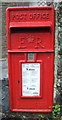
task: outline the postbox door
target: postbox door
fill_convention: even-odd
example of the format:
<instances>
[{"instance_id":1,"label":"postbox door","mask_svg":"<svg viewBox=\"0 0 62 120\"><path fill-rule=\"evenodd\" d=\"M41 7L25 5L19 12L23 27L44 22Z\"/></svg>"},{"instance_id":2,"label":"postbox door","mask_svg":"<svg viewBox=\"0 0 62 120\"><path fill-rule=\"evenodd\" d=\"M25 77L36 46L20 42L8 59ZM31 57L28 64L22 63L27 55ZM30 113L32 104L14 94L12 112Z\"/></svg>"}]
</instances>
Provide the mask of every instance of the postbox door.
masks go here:
<instances>
[{"instance_id":1,"label":"postbox door","mask_svg":"<svg viewBox=\"0 0 62 120\"><path fill-rule=\"evenodd\" d=\"M52 103L53 99L52 101L53 96L52 98L53 86L53 63L52 65L53 61L53 53L32 53L34 56L34 60L27 60L27 57L28 53L17 53L19 54L14 53L12 54L11 55L11 63L13 63L9 65L11 65L11 73L9 73L13 76L10 77L10 84L12 88L10 92L11 96L11 110L16 111L26 111L24 112L28 111L41 112L45 112L49 111L48 112L52 110Z\"/></svg>"}]
</instances>

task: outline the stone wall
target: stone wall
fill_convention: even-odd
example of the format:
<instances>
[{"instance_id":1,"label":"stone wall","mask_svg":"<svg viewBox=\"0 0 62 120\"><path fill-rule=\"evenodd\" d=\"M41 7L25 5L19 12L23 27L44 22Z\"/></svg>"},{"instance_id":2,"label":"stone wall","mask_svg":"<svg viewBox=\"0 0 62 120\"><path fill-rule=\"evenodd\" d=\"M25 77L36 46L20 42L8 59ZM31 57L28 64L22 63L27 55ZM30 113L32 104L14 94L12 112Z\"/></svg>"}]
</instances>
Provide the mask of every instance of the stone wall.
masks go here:
<instances>
[{"instance_id":1,"label":"stone wall","mask_svg":"<svg viewBox=\"0 0 62 120\"><path fill-rule=\"evenodd\" d=\"M58 34L58 41L59 47L58 54L60 55L58 55L60 63L58 66L58 75L57 73L58 79L60 82L58 83L61 83L57 86L60 93L60 98L61 112L61 117L62 115L62 2L60 2L58 8L58 27L59 31Z\"/></svg>"},{"instance_id":2,"label":"stone wall","mask_svg":"<svg viewBox=\"0 0 62 120\"><path fill-rule=\"evenodd\" d=\"M15 117L17 118L21 118L21 120L29 120L27 119L32 120L30 119L34 120L36 117L36 119L38 118L38 114L29 113L25 114L27 113L16 113L16 114L10 111L9 108L9 95L8 80L8 76L7 67L8 69L7 62L7 48L6 33L6 12L5 12L7 7L18 6L29 6L33 5L34 6L38 4L39 7L39 5L42 6L46 6L44 5L53 6L55 7L55 74L54 78L55 76L54 92L54 103L56 104L60 104L61 99L62 100L60 96L61 95L62 95L61 91L62 85L62 10L61 12L62 8L62 2L44 2L44 0L42 4L42 2L38 3L40 2L37 3L33 2L35 3L31 2L4 2L0 3L0 8L2 11L2 57L0 59L0 67L1 65L1 60L2 62L2 75L0 77L0 84L2 80L2 111L3 115L2 118L6 118L7 120L8 116L10 119L10 117L15 118ZM50 116L51 117L49 113L48 116ZM1 20L1 16L0 18ZM1 114L1 110L0 112Z\"/></svg>"}]
</instances>

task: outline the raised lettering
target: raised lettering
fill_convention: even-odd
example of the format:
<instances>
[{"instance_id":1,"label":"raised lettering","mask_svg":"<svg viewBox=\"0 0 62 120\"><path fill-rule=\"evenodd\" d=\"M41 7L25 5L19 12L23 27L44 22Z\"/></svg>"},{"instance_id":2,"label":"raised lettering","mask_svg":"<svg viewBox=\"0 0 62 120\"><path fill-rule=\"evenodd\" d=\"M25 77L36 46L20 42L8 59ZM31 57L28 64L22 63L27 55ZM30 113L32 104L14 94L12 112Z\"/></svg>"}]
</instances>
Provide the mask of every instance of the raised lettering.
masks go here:
<instances>
[{"instance_id":1,"label":"raised lettering","mask_svg":"<svg viewBox=\"0 0 62 120\"><path fill-rule=\"evenodd\" d=\"M42 39L38 38L36 40L36 44L35 48L37 48L42 47L41 40Z\"/></svg>"},{"instance_id":2,"label":"raised lettering","mask_svg":"<svg viewBox=\"0 0 62 120\"><path fill-rule=\"evenodd\" d=\"M24 37L20 37L19 40L19 48L26 48L25 42L25 38Z\"/></svg>"},{"instance_id":3,"label":"raised lettering","mask_svg":"<svg viewBox=\"0 0 62 120\"><path fill-rule=\"evenodd\" d=\"M43 20L44 19L46 19L46 14L44 12L42 15Z\"/></svg>"},{"instance_id":4,"label":"raised lettering","mask_svg":"<svg viewBox=\"0 0 62 120\"><path fill-rule=\"evenodd\" d=\"M33 14L29 14L29 19L33 19Z\"/></svg>"},{"instance_id":5,"label":"raised lettering","mask_svg":"<svg viewBox=\"0 0 62 120\"><path fill-rule=\"evenodd\" d=\"M28 43L33 43L35 39L35 37L31 36L26 39L28 39Z\"/></svg>"},{"instance_id":6,"label":"raised lettering","mask_svg":"<svg viewBox=\"0 0 62 120\"><path fill-rule=\"evenodd\" d=\"M25 21L26 20L27 21L31 20L29 21L34 20L44 20L42 19L48 20L50 15L49 13L43 13L45 12L41 13L30 13L26 14L28 13L19 14L11 15L11 20L12 22L16 22Z\"/></svg>"},{"instance_id":7,"label":"raised lettering","mask_svg":"<svg viewBox=\"0 0 62 120\"><path fill-rule=\"evenodd\" d=\"M46 19L49 19L49 14L47 13L46 15Z\"/></svg>"}]
</instances>

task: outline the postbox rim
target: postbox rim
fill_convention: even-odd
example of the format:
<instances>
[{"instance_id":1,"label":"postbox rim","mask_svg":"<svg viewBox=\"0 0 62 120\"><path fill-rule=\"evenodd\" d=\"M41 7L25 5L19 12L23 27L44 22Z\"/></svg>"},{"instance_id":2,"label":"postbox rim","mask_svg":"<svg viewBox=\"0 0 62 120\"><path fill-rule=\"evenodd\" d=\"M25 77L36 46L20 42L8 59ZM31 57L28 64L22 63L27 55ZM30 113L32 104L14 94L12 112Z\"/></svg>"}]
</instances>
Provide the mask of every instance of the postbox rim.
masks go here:
<instances>
[{"instance_id":1,"label":"postbox rim","mask_svg":"<svg viewBox=\"0 0 62 120\"><path fill-rule=\"evenodd\" d=\"M54 11L54 7L52 6L27 6L19 7L21 6L17 7L9 7L5 10L7 11L11 10L15 10L18 9L16 10L20 9L18 10L23 9L53 9Z\"/></svg>"},{"instance_id":2,"label":"postbox rim","mask_svg":"<svg viewBox=\"0 0 62 120\"><path fill-rule=\"evenodd\" d=\"M16 7L8 7L6 10L6 26L7 34L8 52L8 74L9 80L10 98L10 107L11 111L16 112L46 112L52 112L53 98L53 94L54 72L54 32L54 7L50 6L26 6L20 7L22 6ZM24 72L24 70L30 70L25 67L21 65L25 63L39 63L40 63L40 67L35 67L36 74L32 71L32 74L31 73L31 72L28 72L29 76L29 78L29 79L26 80L28 81L31 79L31 82L34 78L34 84L33 84L36 89L36 91L40 91L38 93L39 95L38 95L40 99L39 100L35 94L36 94L35 92L34 95L27 97L28 96L27 93L25 97L25 92L23 96L22 94L22 84L23 86L22 76L22 72ZM40 17L38 20L38 16L34 19L32 18L33 14L39 15L40 13ZM33 53L33 57L28 58L28 53ZM26 73L23 77L25 76L24 80L25 79L27 78L26 76L28 76ZM24 91L24 92L28 90L27 86L26 88ZM26 82L25 84L29 85L30 83ZM36 84L36 78L38 81ZM32 75L34 76L34 77L31 78ZM29 91L30 95L31 94L30 92L32 91ZM30 90L35 90L35 89L32 89ZM32 97L35 95L36 97ZM31 66L32 69L33 66ZM38 82L38 85L37 87L37 84ZM40 94L42 96L39 96ZM30 64L32 65L34 64ZM38 75L37 73L38 71ZM15 93L16 91L16 95ZM22 103L23 101L23 105ZM20 17L17 17L18 16ZM29 69L29 66L28 67ZM39 77L39 80L38 79ZM32 98L34 99L31 99Z\"/></svg>"}]
</instances>

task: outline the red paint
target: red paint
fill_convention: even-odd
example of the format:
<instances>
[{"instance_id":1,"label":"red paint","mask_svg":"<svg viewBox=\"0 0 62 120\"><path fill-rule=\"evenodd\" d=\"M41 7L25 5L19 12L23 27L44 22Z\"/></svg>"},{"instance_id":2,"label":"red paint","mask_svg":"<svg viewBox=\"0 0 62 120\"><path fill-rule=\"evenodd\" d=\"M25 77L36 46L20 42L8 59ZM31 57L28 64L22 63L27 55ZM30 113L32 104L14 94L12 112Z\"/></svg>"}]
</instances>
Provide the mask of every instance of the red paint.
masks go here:
<instances>
[{"instance_id":1,"label":"red paint","mask_svg":"<svg viewBox=\"0 0 62 120\"><path fill-rule=\"evenodd\" d=\"M53 100L53 96L54 78L54 8L52 7L13 7L6 9L6 24L7 34L8 52L8 70L9 80L10 98L10 108L12 111L19 112L51 112L52 110ZM38 96L22 96L22 63L40 63L40 95ZM28 52L33 52L34 54L34 60L27 60L27 53L30 53Z\"/></svg>"}]
</instances>

